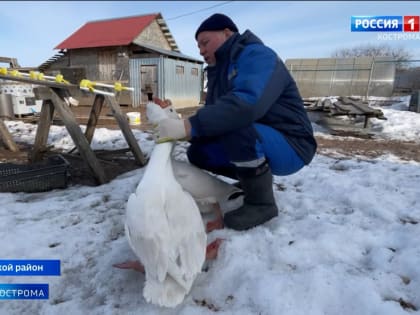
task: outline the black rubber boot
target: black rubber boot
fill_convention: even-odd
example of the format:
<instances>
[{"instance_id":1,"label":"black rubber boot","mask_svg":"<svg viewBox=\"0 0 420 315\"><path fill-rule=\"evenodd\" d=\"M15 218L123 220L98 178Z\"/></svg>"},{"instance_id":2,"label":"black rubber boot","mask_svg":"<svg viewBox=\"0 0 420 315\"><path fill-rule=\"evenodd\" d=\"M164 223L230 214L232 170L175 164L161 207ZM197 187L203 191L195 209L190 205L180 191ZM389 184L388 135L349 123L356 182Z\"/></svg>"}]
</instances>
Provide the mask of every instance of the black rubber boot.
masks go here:
<instances>
[{"instance_id":1,"label":"black rubber boot","mask_svg":"<svg viewBox=\"0 0 420 315\"><path fill-rule=\"evenodd\" d=\"M272 174L269 165L265 162L264 164L256 168L238 168L237 172L244 194L245 194L243 206L235 210L226 213L224 217L224 223L226 227L236 230L246 230L264 223L277 216L278 214L278 209L274 198L272 182Z\"/></svg>"}]
</instances>

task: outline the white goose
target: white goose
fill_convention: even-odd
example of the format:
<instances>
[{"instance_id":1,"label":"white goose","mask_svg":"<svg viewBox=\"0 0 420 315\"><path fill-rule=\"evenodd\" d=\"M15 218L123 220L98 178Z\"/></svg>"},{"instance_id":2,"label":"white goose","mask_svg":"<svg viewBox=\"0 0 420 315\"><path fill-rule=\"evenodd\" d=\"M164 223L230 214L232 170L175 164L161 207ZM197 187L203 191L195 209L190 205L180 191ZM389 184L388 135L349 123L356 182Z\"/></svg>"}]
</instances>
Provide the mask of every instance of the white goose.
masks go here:
<instances>
[{"instance_id":1,"label":"white goose","mask_svg":"<svg viewBox=\"0 0 420 315\"><path fill-rule=\"evenodd\" d=\"M176 179L183 189L190 193L193 198L200 206L199 208L201 213L207 213L214 210L216 216L215 220L207 223L207 233L215 229L219 229L223 228L223 217L221 205L226 212L240 207L243 202L243 194L241 189L226 182L187 162L183 162L172 159L172 167ZM177 112L172 108L170 100L160 101L160 107L164 110L151 110L147 113L149 121L156 122L167 117L179 119ZM231 200L229 198L233 196L236 197Z\"/></svg>"},{"instance_id":2,"label":"white goose","mask_svg":"<svg viewBox=\"0 0 420 315\"><path fill-rule=\"evenodd\" d=\"M207 232L217 229L223 228L223 221L222 206L225 212L236 209L242 205L243 201L243 193L241 189L226 182L187 162L181 162L172 158L172 165L174 174L177 180L185 190L191 194L195 201L199 204L200 213L207 213L215 210L216 220L207 223ZM154 121L158 121L164 118L165 113L166 117L175 118L179 118L177 113L169 100L162 101L155 99L163 110L163 112L158 110L150 112L151 115L157 115L150 118Z\"/></svg>"},{"instance_id":3,"label":"white goose","mask_svg":"<svg viewBox=\"0 0 420 315\"><path fill-rule=\"evenodd\" d=\"M189 163L175 160L172 160L172 166L176 179L183 189L189 192L197 203L199 204L201 213L207 213L213 210L215 211L216 217L214 221L208 221L206 229L208 233L215 229L223 228L223 219L222 208L226 211L232 210L238 208L243 201L242 194L242 190L216 177ZM230 199L230 197L234 197L236 193L237 198Z\"/></svg>"},{"instance_id":4,"label":"white goose","mask_svg":"<svg viewBox=\"0 0 420 315\"><path fill-rule=\"evenodd\" d=\"M173 173L171 162L172 142L155 145L143 177L138 186L135 193L131 194L127 203L125 229L130 246L143 264L146 276L146 280L143 292L146 301L162 306L173 307L181 303L190 290L195 277L200 273L206 257L206 246L207 238L199 210L193 198L180 185L176 180ZM166 117L166 112L156 104L150 103L147 106L147 117L153 124Z\"/></svg>"}]
</instances>

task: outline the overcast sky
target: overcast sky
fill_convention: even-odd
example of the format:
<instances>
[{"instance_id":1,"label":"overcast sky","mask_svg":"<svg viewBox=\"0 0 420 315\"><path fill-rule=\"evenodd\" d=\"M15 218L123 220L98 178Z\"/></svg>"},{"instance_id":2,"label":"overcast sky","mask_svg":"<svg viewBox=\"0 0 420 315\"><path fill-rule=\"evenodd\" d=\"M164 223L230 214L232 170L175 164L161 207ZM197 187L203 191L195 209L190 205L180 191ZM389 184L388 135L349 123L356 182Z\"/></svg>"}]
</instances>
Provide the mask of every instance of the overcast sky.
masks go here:
<instances>
[{"instance_id":1,"label":"overcast sky","mask_svg":"<svg viewBox=\"0 0 420 315\"><path fill-rule=\"evenodd\" d=\"M200 59L193 34L201 22L210 15L217 12L229 15L235 22L241 32L249 28L268 45L272 47L283 60L291 58L315 58L330 57L332 52L339 48L350 47L364 43L381 44L385 43L395 47L402 47L409 51L415 59L420 59L420 33L416 33L417 39L388 40L380 39L377 32L363 33L350 31L351 15L420 15L420 4L415 1L309 1L214 1L210 2L202 1L47 1L1 1L0 6L0 56L17 58L21 66L38 66L58 52L55 47L87 22L97 20L161 12L182 53Z\"/></svg>"}]
</instances>

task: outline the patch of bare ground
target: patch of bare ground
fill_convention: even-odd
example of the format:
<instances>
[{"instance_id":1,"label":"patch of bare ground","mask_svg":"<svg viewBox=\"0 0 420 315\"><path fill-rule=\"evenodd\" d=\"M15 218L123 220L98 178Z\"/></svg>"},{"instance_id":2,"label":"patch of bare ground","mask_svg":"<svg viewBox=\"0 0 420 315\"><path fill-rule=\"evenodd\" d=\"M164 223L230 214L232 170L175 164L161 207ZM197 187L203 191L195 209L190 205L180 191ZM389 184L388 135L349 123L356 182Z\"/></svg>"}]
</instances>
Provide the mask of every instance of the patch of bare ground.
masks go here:
<instances>
[{"instance_id":1,"label":"patch of bare ground","mask_svg":"<svg viewBox=\"0 0 420 315\"><path fill-rule=\"evenodd\" d=\"M366 136L340 133L339 135L333 136L317 136L316 138L318 145L317 153L323 155L342 158L351 158L356 156L359 158L375 158L385 154L392 154L403 160L420 162L420 144L415 142L392 140L387 140ZM135 163L133 156L126 150L108 152L104 151L95 152L107 175L110 180L123 173L141 167ZM89 170L86 163L80 156L66 152L48 152L48 154L62 153L70 164L71 184L97 185ZM5 147L0 139L0 163L6 163L27 164L30 160L28 158L33 149L33 144L17 142L20 152L12 152ZM103 110L99 119L97 127L102 128L117 129L118 126L112 114L107 110ZM78 107L73 109L77 120L80 124L86 124L89 114L89 107ZM194 114L197 108L179 109L178 111L184 119ZM151 129L151 126L142 118L142 124L137 126L131 126L131 128L145 131ZM134 111L132 107L122 107L123 112ZM138 111L145 117L144 108L134 109ZM53 124L62 125L58 118ZM25 121L36 124L36 120L32 121Z\"/></svg>"},{"instance_id":2,"label":"patch of bare ground","mask_svg":"<svg viewBox=\"0 0 420 315\"><path fill-rule=\"evenodd\" d=\"M407 141L391 140L367 138L345 137L316 137L318 145L317 153L319 154L331 156L336 152L342 155L351 157L358 156L364 156L370 158L375 158L387 154L392 154L403 160L420 162L420 144L418 143Z\"/></svg>"}]
</instances>

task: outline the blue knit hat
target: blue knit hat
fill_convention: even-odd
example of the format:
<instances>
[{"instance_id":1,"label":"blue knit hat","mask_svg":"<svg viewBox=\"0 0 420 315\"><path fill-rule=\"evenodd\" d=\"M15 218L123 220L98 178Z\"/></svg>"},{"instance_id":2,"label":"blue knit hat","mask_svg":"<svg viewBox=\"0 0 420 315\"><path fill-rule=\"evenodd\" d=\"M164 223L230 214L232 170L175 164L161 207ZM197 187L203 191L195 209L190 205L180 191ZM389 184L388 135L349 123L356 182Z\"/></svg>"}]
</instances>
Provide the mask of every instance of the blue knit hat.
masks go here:
<instances>
[{"instance_id":1,"label":"blue knit hat","mask_svg":"<svg viewBox=\"0 0 420 315\"><path fill-rule=\"evenodd\" d=\"M195 39L197 39L198 34L204 31L214 31L223 30L227 28L234 32L238 32L238 29L234 22L227 16L223 14L217 13L211 16L202 22L200 26L198 28L195 34Z\"/></svg>"}]
</instances>

